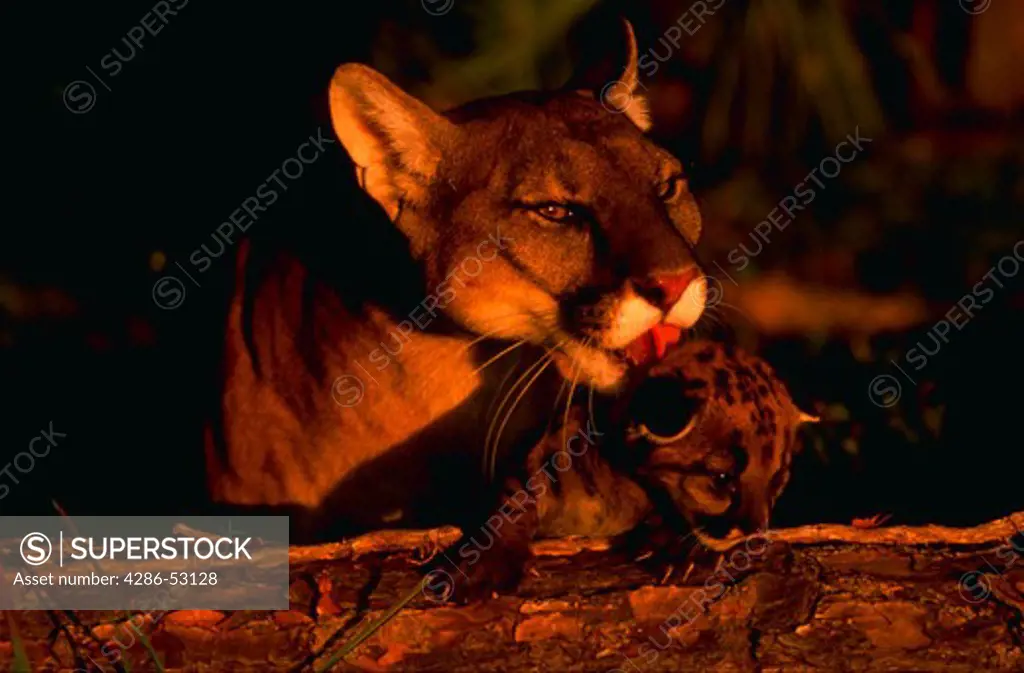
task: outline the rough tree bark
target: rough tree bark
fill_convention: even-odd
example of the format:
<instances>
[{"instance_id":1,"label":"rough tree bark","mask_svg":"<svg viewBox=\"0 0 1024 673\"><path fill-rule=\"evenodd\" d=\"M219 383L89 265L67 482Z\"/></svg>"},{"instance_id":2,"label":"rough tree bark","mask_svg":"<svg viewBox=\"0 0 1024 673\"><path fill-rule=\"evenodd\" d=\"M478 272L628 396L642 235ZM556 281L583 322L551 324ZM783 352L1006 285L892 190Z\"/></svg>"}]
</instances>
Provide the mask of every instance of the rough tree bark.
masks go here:
<instances>
[{"instance_id":1,"label":"rough tree bark","mask_svg":"<svg viewBox=\"0 0 1024 673\"><path fill-rule=\"evenodd\" d=\"M563 671L1024 671L1024 512L976 528L898 527L864 530L843 526L822 525L775 531L725 553L717 572L713 563L675 571L663 584L649 567L609 550L604 541L555 541L536 544L537 557L518 593L471 606L441 605L420 594L333 670ZM416 559L458 538L455 528L424 532L373 534L344 543L291 550L292 610L273 613L190 611L135 618L169 671L282 671L319 670L333 652L418 585L423 573ZM119 670L99 653L101 646L115 636L128 648L124 653L132 672L156 670L140 638L130 638L127 625L111 623L112 614L26 612L13 615L35 670ZM0 668L10 670L12 658L9 621L0 622Z\"/></svg>"}]
</instances>

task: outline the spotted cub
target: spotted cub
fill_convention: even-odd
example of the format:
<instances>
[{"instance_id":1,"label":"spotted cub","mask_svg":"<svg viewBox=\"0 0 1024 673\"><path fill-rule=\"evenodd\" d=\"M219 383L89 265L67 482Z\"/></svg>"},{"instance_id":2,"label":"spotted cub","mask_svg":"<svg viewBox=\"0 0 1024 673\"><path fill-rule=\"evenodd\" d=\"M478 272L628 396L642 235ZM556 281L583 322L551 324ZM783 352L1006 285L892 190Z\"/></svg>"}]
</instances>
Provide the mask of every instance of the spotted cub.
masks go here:
<instances>
[{"instance_id":1,"label":"spotted cub","mask_svg":"<svg viewBox=\"0 0 1024 673\"><path fill-rule=\"evenodd\" d=\"M528 454L519 471L505 476L499 508L479 529L470 529L447 557L460 557L456 597L465 600L516 585L532 539L542 537L623 535L656 518L681 533L693 532L707 547L726 547L731 539L767 527L772 507L786 485L800 424L818 419L798 410L787 390L766 362L733 346L700 340L678 345L616 398L575 404L562 427L552 429Z\"/></svg>"},{"instance_id":2,"label":"spotted cub","mask_svg":"<svg viewBox=\"0 0 1024 673\"><path fill-rule=\"evenodd\" d=\"M665 500L706 543L747 534L767 527L772 508L789 480L791 460L798 446L797 431L802 424L819 420L797 408L787 389L764 360L729 345L694 340L673 351L666 359L652 367L625 402L622 441L616 455L653 498Z\"/></svg>"}]
</instances>

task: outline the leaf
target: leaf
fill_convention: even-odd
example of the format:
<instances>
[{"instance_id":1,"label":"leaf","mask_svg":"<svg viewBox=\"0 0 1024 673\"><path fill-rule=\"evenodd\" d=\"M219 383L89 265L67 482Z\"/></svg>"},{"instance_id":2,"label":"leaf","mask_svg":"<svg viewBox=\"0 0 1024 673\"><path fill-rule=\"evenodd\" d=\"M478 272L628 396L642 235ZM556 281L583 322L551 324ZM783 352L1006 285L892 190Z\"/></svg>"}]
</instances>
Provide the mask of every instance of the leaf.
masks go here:
<instances>
[{"instance_id":1,"label":"leaf","mask_svg":"<svg viewBox=\"0 0 1024 673\"><path fill-rule=\"evenodd\" d=\"M32 673L32 668L25 647L18 630L16 621L10 612L7 612L7 618L11 635L12 651L13 649L12 673Z\"/></svg>"},{"instance_id":2,"label":"leaf","mask_svg":"<svg viewBox=\"0 0 1024 673\"><path fill-rule=\"evenodd\" d=\"M157 653L146 635L141 632L131 621L130 617L127 622L136 633L150 655L158 673L166 673L163 665ZM72 530L76 530L72 519L55 499L50 501L55 509L68 523ZM130 673L129 665L127 664L126 657L122 656L122 660L125 670Z\"/></svg>"},{"instance_id":3,"label":"leaf","mask_svg":"<svg viewBox=\"0 0 1024 673\"><path fill-rule=\"evenodd\" d=\"M130 626L137 634L143 645L148 652L155 666L158 673L165 673L165 669L158 655L147 636L140 631L135 625L129 622Z\"/></svg>"},{"instance_id":4,"label":"leaf","mask_svg":"<svg viewBox=\"0 0 1024 673\"><path fill-rule=\"evenodd\" d=\"M346 643L329 658L322 667L316 669L317 673L324 673L341 661L378 630L393 618L424 589L429 579L429 574L410 592L391 607L375 621L371 623L362 631Z\"/></svg>"}]
</instances>

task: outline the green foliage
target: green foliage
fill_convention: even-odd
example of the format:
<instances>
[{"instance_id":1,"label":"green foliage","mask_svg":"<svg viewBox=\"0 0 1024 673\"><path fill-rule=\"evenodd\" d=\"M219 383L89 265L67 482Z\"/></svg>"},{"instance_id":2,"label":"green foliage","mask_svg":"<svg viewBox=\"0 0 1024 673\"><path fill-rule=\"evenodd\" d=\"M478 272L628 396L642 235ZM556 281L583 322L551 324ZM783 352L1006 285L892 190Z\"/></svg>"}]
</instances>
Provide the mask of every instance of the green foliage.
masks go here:
<instances>
[{"instance_id":1,"label":"green foliage","mask_svg":"<svg viewBox=\"0 0 1024 673\"><path fill-rule=\"evenodd\" d=\"M597 0L517 0L513 2L495 1L456 2L451 12L414 26L385 25L375 53L375 65L386 72L421 72L421 81L410 84L416 93L435 105L448 107L477 98L520 90L543 88L557 85L570 75L570 64L565 49L565 39L572 25L597 4ZM445 45L469 45L463 54L452 54Z\"/></svg>"},{"instance_id":2,"label":"green foliage","mask_svg":"<svg viewBox=\"0 0 1024 673\"><path fill-rule=\"evenodd\" d=\"M24 643L20 636L16 621L9 611L7 615L13 652L12 673L31 673L32 669Z\"/></svg>"},{"instance_id":3,"label":"green foliage","mask_svg":"<svg viewBox=\"0 0 1024 673\"><path fill-rule=\"evenodd\" d=\"M159 656L148 637L139 629L129 621L130 626L137 634L144 647L147 651L158 673L164 673L165 669Z\"/></svg>"},{"instance_id":4,"label":"green foliage","mask_svg":"<svg viewBox=\"0 0 1024 673\"><path fill-rule=\"evenodd\" d=\"M783 159L791 152L807 148L808 132L817 128L826 144L834 144L858 125L871 135L883 128L883 116L865 64L837 0L800 1L796 0L735 0L727 5L727 29L719 34L712 58L713 81L704 117L703 144L707 158L713 162L737 151L741 157Z\"/></svg>"},{"instance_id":5,"label":"green foliage","mask_svg":"<svg viewBox=\"0 0 1024 673\"><path fill-rule=\"evenodd\" d=\"M324 663L316 668L317 673L325 673L342 661L361 644L396 616L408 604L424 591L430 578L429 574L402 598L387 609L380 617L373 621L336 651L332 653Z\"/></svg>"}]
</instances>

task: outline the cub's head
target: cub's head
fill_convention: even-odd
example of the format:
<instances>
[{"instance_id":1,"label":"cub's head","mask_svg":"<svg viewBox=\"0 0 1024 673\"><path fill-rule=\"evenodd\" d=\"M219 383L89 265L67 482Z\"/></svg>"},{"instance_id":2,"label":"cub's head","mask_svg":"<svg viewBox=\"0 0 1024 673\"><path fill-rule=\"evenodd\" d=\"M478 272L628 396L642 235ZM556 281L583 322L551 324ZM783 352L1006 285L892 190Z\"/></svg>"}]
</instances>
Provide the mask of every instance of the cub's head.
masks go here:
<instances>
[{"instance_id":1,"label":"cub's head","mask_svg":"<svg viewBox=\"0 0 1024 673\"><path fill-rule=\"evenodd\" d=\"M622 452L656 503L680 515L706 545L713 547L741 535L767 528L771 509L788 481L791 459L797 447L797 430L801 423L818 420L798 410L785 388L764 361L728 346L706 341L693 341L671 351L664 361L654 365L628 398L625 417L625 444Z\"/></svg>"},{"instance_id":2,"label":"cub's head","mask_svg":"<svg viewBox=\"0 0 1024 673\"><path fill-rule=\"evenodd\" d=\"M649 124L644 100L637 92L637 53L632 31L628 30L629 57L622 76L605 87L515 94L474 102L441 115L401 91L381 74L361 65L342 65L329 86L333 127L356 165L362 185L410 241L411 252L423 266L432 303L469 332L506 340L520 340L549 348L562 374L603 389L614 389L624 381L628 363L649 361L697 321L704 307L706 285L692 252L701 232L700 217L680 162L643 136Z\"/></svg>"}]
</instances>

